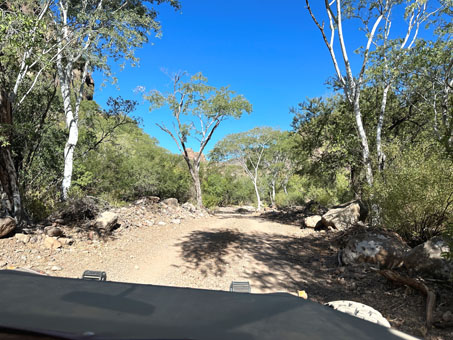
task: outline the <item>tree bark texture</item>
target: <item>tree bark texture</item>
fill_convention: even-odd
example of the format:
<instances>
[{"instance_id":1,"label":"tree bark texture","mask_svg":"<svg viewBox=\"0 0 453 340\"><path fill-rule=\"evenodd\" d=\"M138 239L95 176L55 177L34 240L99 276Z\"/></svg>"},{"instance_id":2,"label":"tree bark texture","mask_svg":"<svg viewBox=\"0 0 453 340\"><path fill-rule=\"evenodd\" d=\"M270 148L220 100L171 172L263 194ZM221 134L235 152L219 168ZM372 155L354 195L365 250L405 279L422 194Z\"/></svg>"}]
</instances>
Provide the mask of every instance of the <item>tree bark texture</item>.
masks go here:
<instances>
[{"instance_id":1,"label":"tree bark texture","mask_svg":"<svg viewBox=\"0 0 453 340\"><path fill-rule=\"evenodd\" d=\"M366 132L363 125L362 115L360 109L360 105L359 101L360 95L360 90L358 87L356 90L355 97L353 105L354 115L355 117L358 134L361 141L362 149L362 160L365 168L366 174L366 178L368 185L372 186L373 182L373 174L370 156L369 146L367 137Z\"/></svg>"},{"instance_id":2,"label":"tree bark texture","mask_svg":"<svg viewBox=\"0 0 453 340\"><path fill-rule=\"evenodd\" d=\"M378 167L379 171L384 170L385 162L385 155L382 149L382 131L386 109L388 94L390 87L390 83L384 87L383 92L380 110L376 132L376 145L378 161Z\"/></svg>"},{"instance_id":3,"label":"tree bark texture","mask_svg":"<svg viewBox=\"0 0 453 340\"><path fill-rule=\"evenodd\" d=\"M260 211L261 211L261 202L258 186L256 177L253 182L256 195L257 199L257 210Z\"/></svg>"},{"instance_id":4,"label":"tree bark texture","mask_svg":"<svg viewBox=\"0 0 453 340\"><path fill-rule=\"evenodd\" d=\"M62 187L62 194L65 201L68 197L68 193L71 183L73 167L73 160L74 150L78 140L78 117L74 115L71 103L70 92L70 88L68 70L66 69L60 64L58 68L59 79L62 96L66 122L66 126L69 132L68 138L64 150L64 169ZM72 71L72 65L68 65L69 69Z\"/></svg>"},{"instance_id":5,"label":"tree bark texture","mask_svg":"<svg viewBox=\"0 0 453 340\"><path fill-rule=\"evenodd\" d=\"M7 206L2 207L5 211L0 211L1 215L5 213L16 218L16 222L22 219L22 203L19 188L17 174L11 155L11 151L9 143L10 137L10 130L12 126L12 107L7 95L4 91L0 91L0 123L3 131L1 131L3 135L5 144L0 143L0 180L2 188L1 196L1 203Z\"/></svg>"}]
</instances>

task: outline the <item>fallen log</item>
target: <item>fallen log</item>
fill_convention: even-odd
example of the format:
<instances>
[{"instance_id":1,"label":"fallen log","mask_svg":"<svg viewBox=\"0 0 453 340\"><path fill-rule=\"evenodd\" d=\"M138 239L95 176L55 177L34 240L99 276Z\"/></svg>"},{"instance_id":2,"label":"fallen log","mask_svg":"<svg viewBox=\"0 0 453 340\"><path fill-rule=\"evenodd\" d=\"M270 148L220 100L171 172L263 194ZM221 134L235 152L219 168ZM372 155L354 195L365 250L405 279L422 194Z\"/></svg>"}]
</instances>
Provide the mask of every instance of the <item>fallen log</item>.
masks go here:
<instances>
[{"instance_id":1,"label":"fallen log","mask_svg":"<svg viewBox=\"0 0 453 340\"><path fill-rule=\"evenodd\" d=\"M380 270L379 273L391 281L404 285L411 287L423 293L427 297L426 310L426 325L428 329L432 326L433 322L433 312L435 305L436 297L435 293L428 288L424 283L416 279L401 275L391 270Z\"/></svg>"}]
</instances>

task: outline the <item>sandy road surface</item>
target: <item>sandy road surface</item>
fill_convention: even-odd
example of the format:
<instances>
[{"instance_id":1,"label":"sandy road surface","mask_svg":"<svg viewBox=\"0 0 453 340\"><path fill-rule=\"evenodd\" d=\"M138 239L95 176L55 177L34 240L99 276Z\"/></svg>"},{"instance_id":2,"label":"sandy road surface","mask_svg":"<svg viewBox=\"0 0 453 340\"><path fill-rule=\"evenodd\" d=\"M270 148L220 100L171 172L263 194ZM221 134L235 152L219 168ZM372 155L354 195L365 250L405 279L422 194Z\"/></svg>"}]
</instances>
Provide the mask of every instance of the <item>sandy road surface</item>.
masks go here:
<instances>
[{"instance_id":1,"label":"sandy road surface","mask_svg":"<svg viewBox=\"0 0 453 340\"><path fill-rule=\"evenodd\" d=\"M197 288L228 290L231 281L250 281L253 292L289 291L294 292L307 282L305 275L294 261L297 250L304 245L297 241L313 231L302 231L299 227L267 221L255 215L227 214L218 215L184 222L178 225L154 226L129 230L114 240L84 249L73 249L77 254L71 252L63 254L57 260L63 269L58 275L77 278L84 269L105 270L109 280Z\"/></svg>"}]
</instances>

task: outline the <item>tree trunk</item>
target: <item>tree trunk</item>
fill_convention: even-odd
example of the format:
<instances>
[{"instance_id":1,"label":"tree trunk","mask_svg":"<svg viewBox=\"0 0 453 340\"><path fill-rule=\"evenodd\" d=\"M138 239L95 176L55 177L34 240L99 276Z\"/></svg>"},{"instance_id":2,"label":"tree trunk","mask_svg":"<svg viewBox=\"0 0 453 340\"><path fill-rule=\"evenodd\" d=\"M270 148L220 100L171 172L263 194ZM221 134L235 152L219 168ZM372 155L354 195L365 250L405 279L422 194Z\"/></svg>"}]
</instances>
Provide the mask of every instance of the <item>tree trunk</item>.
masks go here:
<instances>
[{"instance_id":1,"label":"tree trunk","mask_svg":"<svg viewBox=\"0 0 453 340\"><path fill-rule=\"evenodd\" d=\"M197 206L200 208L203 208L202 194L200 181L199 174L199 166L197 166L195 165L191 171L192 179L193 177L195 191L196 195Z\"/></svg>"},{"instance_id":2,"label":"tree trunk","mask_svg":"<svg viewBox=\"0 0 453 340\"><path fill-rule=\"evenodd\" d=\"M195 161L193 164L191 160L188 156L186 150L184 155L183 153L183 156L188 166L193 182L196 196L197 206L197 207L202 208L203 208L201 185L199 176L200 164Z\"/></svg>"},{"instance_id":3,"label":"tree trunk","mask_svg":"<svg viewBox=\"0 0 453 340\"><path fill-rule=\"evenodd\" d=\"M65 146L64 153L64 168L62 186L62 197L65 201L68 197L68 192L71 185L73 166L74 149L78 141L78 117L76 113L75 115L71 104L70 89L70 73L72 73L72 64L69 63L65 68L62 63L60 57L59 57L57 61L58 77L62 96L66 122L66 126L69 132L68 139Z\"/></svg>"},{"instance_id":4,"label":"tree trunk","mask_svg":"<svg viewBox=\"0 0 453 340\"><path fill-rule=\"evenodd\" d=\"M363 162L366 172L366 179L369 186L372 186L373 182L373 175L371 161L370 157L369 146L365 130L363 124L359 101L360 95L360 91L357 87L353 105L355 118L359 136L362 146L362 158Z\"/></svg>"},{"instance_id":5,"label":"tree trunk","mask_svg":"<svg viewBox=\"0 0 453 340\"><path fill-rule=\"evenodd\" d=\"M276 208L275 207L275 197L276 193L275 186L275 180L272 180L271 184L272 188L271 201L272 207Z\"/></svg>"},{"instance_id":6,"label":"tree trunk","mask_svg":"<svg viewBox=\"0 0 453 340\"><path fill-rule=\"evenodd\" d=\"M384 170L385 162L385 155L382 150L382 143L381 141L382 129L384 121L385 114L388 95L389 89L390 91L390 84L389 84L384 87L383 92L380 111L378 121L376 132L376 145L378 161L378 167L379 171L380 171Z\"/></svg>"},{"instance_id":7,"label":"tree trunk","mask_svg":"<svg viewBox=\"0 0 453 340\"><path fill-rule=\"evenodd\" d=\"M1 131L0 148L0 181L2 186L1 195L7 197L1 197L1 202L7 206L1 207L6 210L6 213L16 218L18 222L22 219L23 215L21 198L16 170L11 156L10 143L10 131L8 131L12 126L12 107L5 92L1 90L0 95L0 124L5 131ZM5 211L0 211L0 213L5 213Z\"/></svg>"},{"instance_id":8,"label":"tree trunk","mask_svg":"<svg viewBox=\"0 0 453 340\"><path fill-rule=\"evenodd\" d=\"M260 211L261 211L261 201L259 192L258 188L257 181L255 178L254 181L253 180L256 195L257 199L257 205L258 203L257 210Z\"/></svg>"}]
</instances>

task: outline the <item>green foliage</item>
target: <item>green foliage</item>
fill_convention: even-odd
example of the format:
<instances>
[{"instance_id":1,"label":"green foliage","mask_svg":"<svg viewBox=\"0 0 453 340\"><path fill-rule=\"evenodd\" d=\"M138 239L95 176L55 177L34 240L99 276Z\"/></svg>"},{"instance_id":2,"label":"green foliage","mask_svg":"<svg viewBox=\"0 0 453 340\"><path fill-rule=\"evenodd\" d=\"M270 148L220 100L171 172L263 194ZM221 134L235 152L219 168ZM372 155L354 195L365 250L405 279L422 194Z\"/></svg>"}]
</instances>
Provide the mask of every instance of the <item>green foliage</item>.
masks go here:
<instances>
[{"instance_id":1,"label":"green foliage","mask_svg":"<svg viewBox=\"0 0 453 340\"><path fill-rule=\"evenodd\" d=\"M76 159L74 177L74 184L82 189L87 193L94 196L102 196L105 200L116 203L133 200L141 196L155 195L163 198L174 197L181 201L189 200L190 190L190 178L185 168L182 157L170 154L156 145L156 141L143 132L136 124L130 124L119 126L111 142L105 142L89 152L85 159Z\"/></svg>"},{"instance_id":2,"label":"green foliage","mask_svg":"<svg viewBox=\"0 0 453 340\"><path fill-rule=\"evenodd\" d=\"M453 169L453 161L442 154L437 145L426 144L416 145L403 151L395 147L387 152L393 156L393 160L380 177L376 178L376 182L371 192L371 196L380 208L380 212L383 226L396 231L407 240L416 244L424 241L437 234L444 232L451 232L451 225L453 221L453 183L452 179Z\"/></svg>"},{"instance_id":3,"label":"green foliage","mask_svg":"<svg viewBox=\"0 0 453 340\"><path fill-rule=\"evenodd\" d=\"M283 208L303 205L305 202L304 196L301 192L295 191L290 190L287 194L285 192L281 191L276 194L275 201L277 208Z\"/></svg>"},{"instance_id":4,"label":"green foliage","mask_svg":"<svg viewBox=\"0 0 453 340\"><path fill-rule=\"evenodd\" d=\"M199 175L200 164L203 151L211 139L213 134L222 121L230 117L238 119L245 113L249 113L253 110L251 104L241 95L237 95L227 87L216 88L207 84L208 79L200 73L194 75L187 81L182 81L187 74L183 73L174 75L173 92L165 95L156 90L152 91L143 97L149 101L151 111L167 104L174 118L174 131L163 125L157 124L159 128L171 136L183 156L193 180L194 189L198 206L203 205L202 193ZM198 155L191 159L188 155L186 144L190 136L199 142Z\"/></svg>"},{"instance_id":5,"label":"green foliage","mask_svg":"<svg viewBox=\"0 0 453 340\"><path fill-rule=\"evenodd\" d=\"M285 207L305 204L306 202L313 201L325 206L329 206L348 201L352 199L347 172L343 170L336 173L334 181L329 184L326 184L321 180L311 175L293 175L288 182L288 193L286 194L281 190L276 196L276 205L279 207Z\"/></svg>"},{"instance_id":6,"label":"green foliage","mask_svg":"<svg viewBox=\"0 0 453 340\"><path fill-rule=\"evenodd\" d=\"M203 197L203 204L207 207L212 207L234 205L240 205L253 202L254 198L254 191L252 183L245 177L241 173L240 169L236 166L222 165L212 165L208 167L207 172L202 183Z\"/></svg>"}]
</instances>

